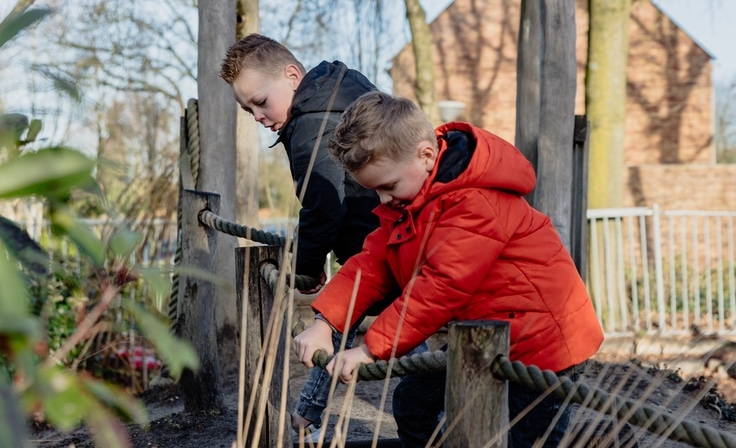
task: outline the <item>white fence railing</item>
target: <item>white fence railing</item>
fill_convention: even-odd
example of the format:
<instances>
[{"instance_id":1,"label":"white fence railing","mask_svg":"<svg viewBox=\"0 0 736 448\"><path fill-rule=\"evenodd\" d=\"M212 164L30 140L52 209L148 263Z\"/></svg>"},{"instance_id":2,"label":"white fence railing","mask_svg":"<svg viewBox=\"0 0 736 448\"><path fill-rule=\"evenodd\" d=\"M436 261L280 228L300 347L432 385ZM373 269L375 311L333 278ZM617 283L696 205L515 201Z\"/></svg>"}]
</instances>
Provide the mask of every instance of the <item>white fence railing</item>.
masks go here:
<instances>
[{"instance_id":1,"label":"white fence railing","mask_svg":"<svg viewBox=\"0 0 736 448\"><path fill-rule=\"evenodd\" d=\"M606 335L656 334L672 335L696 332L736 335L736 291L734 237L735 212L662 211L655 205L651 208L597 209L588 210L588 262L587 285Z\"/></svg>"}]
</instances>

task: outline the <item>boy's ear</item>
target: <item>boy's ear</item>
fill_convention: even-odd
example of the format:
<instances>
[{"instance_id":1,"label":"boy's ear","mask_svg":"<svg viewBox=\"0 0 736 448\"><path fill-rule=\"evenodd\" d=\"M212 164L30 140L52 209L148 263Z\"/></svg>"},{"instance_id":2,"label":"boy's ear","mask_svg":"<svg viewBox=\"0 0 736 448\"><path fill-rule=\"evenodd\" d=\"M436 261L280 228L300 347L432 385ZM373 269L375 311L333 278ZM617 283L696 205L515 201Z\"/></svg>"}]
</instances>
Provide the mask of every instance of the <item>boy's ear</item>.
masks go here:
<instances>
[{"instance_id":1,"label":"boy's ear","mask_svg":"<svg viewBox=\"0 0 736 448\"><path fill-rule=\"evenodd\" d=\"M418 150L418 155L420 159L424 164L427 171L433 171L438 155L438 150L432 145L428 142L422 142Z\"/></svg>"},{"instance_id":2,"label":"boy's ear","mask_svg":"<svg viewBox=\"0 0 736 448\"><path fill-rule=\"evenodd\" d=\"M284 69L284 75L287 79L294 91L296 90L300 83L303 77L302 73L297 66L292 64L288 64Z\"/></svg>"}]
</instances>

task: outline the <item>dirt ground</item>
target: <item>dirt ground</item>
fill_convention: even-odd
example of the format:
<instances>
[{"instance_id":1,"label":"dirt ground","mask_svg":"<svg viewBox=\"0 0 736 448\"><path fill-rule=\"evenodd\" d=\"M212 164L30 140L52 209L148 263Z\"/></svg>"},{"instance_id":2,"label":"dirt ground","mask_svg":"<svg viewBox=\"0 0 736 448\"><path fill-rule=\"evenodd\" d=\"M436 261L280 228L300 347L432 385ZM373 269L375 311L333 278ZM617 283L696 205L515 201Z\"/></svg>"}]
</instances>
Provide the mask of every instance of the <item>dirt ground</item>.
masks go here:
<instances>
[{"instance_id":1,"label":"dirt ground","mask_svg":"<svg viewBox=\"0 0 736 448\"><path fill-rule=\"evenodd\" d=\"M704 369L703 354L691 356L692 361L687 369L671 367L677 364L687 365L686 356L681 353L673 357L660 347L654 355L638 353L634 361L626 345L613 345L600 352L589 364L585 374L585 384L657 408L676 418L683 418L696 424L736 435L736 380L729 378L718 364L710 363L710 369ZM223 381L226 409L219 413L192 414L183 412L183 403L175 388L160 388L149 391L141 396L148 410L151 423L148 428L128 427L133 447L141 448L232 448L236 439L238 390L237 372L228 372ZM381 412L378 407L384 394L384 381L358 382L352 404L346 446L369 446L376 428L377 415L381 415L381 423L378 431L381 442L378 446L398 446L395 424L391 416L391 391ZM80 428L70 434L61 435L52 431L37 430L33 435L36 446L47 448L89 448L94 446L85 428ZM640 447L660 446L667 448L687 447L689 444L656 437L633 425L631 434ZM575 412L569 435L588 439L583 422L595 420L597 413L574 404ZM290 382L290 407L292 406L306 377L307 370L297 363L292 355ZM342 384L337 390L335 409L327 426L326 440L335 439L335 430L340 406L345 398L347 387ZM392 379L388 388L392 390L398 379ZM599 446L614 446L611 441L604 441ZM579 446L594 446L589 440ZM575 446L572 441L565 446Z\"/></svg>"}]
</instances>

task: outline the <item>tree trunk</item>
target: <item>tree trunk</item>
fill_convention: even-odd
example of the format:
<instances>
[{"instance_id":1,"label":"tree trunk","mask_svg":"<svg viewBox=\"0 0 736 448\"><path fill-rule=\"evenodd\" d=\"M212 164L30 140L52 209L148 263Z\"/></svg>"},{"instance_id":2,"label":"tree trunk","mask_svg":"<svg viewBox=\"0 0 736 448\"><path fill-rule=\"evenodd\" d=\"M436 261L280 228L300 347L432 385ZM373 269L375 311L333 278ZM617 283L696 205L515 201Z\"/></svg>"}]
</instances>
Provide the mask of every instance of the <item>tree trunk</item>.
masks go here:
<instances>
[{"instance_id":1,"label":"tree trunk","mask_svg":"<svg viewBox=\"0 0 736 448\"><path fill-rule=\"evenodd\" d=\"M237 174L236 217L237 222L252 227L258 227L259 223L258 218L259 203L258 190L258 174L260 141L257 124L251 115L237 107L237 128L236 137L237 159ZM237 10L236 39L241 39L247 35L259 31L259 0L237 0Z\"/></svg>"},{"instance_id":2,"label":"tree trunk","mask_svg":"<svg viewBox=\"0 0 736 448\"><path fill-rule=\"evenodd\" d=\"M415 56L416 72L416 82L415 89L418 102L421 108L434 126L441 125L441 121L435 95L435 85L434 66L432 54L432 41L429 27L426 21L426 15L418 0L405 0L406 8L406 14L412 34L412 45Z\"/></svg>"},{"instance_id":3,"label":"tree trunk","mask_svg":"<svg viewBox=\"0 0 736 448\"><path fill-rule=\"evenodd\" d=\"M621 207L624 194L624 144L628 47L629 24L631 11L631 0L589 0L589 12L590 22L588 40L588 57L586 83L586 112L591 125L590 134L590 152L588 204L590 208Z\"/></svg>"},{"instance_id":4,"label":"tree trunk","mask_svg":"<svg viewBox=\"0 0 736 448\"><path fill-rule=\"evenodd\" d=\"M197 190L219 194L221 198L219 216L231 221L235 220L236 182L236 106L231 89L219 76L219 67L227 49L234 42L235 28L234 4L215 0L199 0L198 81L198 117L200 137L200 172ZM215 305L219 357L223 371L237 364L238 345L236 335L238 324L236 317L234 251L238 244L235 237L218 232L217 246L218 250L216 274L224 280L224 286L219 286L210 301Z\"/></svg>"}]
</instances>

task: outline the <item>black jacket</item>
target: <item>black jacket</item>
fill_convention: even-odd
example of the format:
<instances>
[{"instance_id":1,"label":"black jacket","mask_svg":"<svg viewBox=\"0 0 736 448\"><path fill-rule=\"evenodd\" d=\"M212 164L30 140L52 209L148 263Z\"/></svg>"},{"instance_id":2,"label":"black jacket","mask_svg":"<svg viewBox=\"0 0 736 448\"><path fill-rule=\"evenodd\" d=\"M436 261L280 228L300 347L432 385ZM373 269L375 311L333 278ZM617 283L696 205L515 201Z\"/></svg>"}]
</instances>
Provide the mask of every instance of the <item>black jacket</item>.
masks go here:
<instances>
[{"instance_id":1,"label":"black jacket","mask_svg":"<svg viewBox=\"0 0 736 448\"><path fill-rule=\"evenodd\" d=\"M344 63L323 61L306 74L295 93L288 122L284 125L277 142L283 142L289 159L292 176L295 182L297 198L302 196L297 243L296 274L318 276L323 270L327 254L331 251L335 253L338 263L342 264L351 256L361 251L364 238L379 225L378 219L371 211L380 203L377 194L360 186L342 167L329 156L328 142L344 110L359 96L377 88L360 72L348 68ZM316 147L316 155L312 171L308 173L310 159Z\"/></svg>"}]
</instances>

